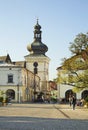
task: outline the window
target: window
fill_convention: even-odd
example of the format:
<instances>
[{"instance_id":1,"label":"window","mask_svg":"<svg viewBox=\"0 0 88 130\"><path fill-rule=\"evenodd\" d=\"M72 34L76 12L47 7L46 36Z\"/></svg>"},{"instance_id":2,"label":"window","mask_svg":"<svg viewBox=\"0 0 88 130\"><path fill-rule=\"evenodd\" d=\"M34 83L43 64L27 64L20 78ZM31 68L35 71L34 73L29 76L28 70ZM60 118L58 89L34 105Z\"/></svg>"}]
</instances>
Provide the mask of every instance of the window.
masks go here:
<instances>
[{"instance_id":1,"label":"window","mask_svg":"<svg viewBox=\"0 0 88 130\"><path fill-rule=\"evenodd\" d=\"M13 83L13 75L11 74L9 75L8 76L8 83Z\"/></svg>"}]
</instances>

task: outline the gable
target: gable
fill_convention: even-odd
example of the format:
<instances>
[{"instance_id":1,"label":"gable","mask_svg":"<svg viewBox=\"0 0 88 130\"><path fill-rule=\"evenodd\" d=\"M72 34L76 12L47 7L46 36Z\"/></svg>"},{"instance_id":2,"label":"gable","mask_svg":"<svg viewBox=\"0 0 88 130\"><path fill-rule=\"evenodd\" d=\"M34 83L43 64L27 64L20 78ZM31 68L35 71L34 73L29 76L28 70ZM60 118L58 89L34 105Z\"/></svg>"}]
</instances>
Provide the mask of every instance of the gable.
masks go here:
<instances>
[{"instance_id":1,"label":"gable","mask_svg":"<svg viewBox=\"0 0 88 130\"><path fill-rule=\"evenodd\" d=\"M0 63L11 63L11 59L8 53L7 56L0 56Z\"/></svg>"}]
</instances>

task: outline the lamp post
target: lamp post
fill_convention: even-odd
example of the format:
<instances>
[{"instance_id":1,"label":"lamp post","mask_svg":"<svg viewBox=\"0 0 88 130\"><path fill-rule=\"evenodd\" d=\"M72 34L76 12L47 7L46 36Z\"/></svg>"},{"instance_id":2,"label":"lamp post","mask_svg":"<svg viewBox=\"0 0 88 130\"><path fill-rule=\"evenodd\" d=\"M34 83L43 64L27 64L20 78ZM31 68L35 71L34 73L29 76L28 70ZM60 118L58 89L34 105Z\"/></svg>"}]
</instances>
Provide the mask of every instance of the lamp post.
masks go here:
<instances>
[{"instance_id":1,"label":"lamp post","mask_svg":"<svg viewBox=\"0 0 88 130\"><path fill-rule=\"evenodd\" d=\"M37 69L38 63L36 62L35 61L33 65L34 67L34 102L36 98L35 96L36 90L36 89L35 76L37 73Z\"/></svg>"},{"instance_id":2,"label":"lamp post","mask_svg":"<svg viewBox=\"0 0 88 130\"><path fill-rule=\"evenodd\" d=\"M17 84L17 100L19 104L20 102L20 95L19 88L19 84Z\"/></svg>"}]
</instances>

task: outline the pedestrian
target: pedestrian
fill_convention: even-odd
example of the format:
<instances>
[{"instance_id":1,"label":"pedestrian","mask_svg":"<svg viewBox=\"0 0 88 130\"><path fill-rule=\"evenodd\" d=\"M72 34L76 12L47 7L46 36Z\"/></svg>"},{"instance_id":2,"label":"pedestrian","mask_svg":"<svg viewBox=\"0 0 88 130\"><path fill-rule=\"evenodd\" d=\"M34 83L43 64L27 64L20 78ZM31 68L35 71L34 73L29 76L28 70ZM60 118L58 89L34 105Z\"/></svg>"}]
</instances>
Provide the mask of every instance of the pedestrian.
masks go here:
<instances>
[{"instance_id":1,"label":"pedestrian","mask_svg":"<svg viewBox=\"0 0 88 130\"><path fill-rule=\"evenodd\" d=\"M72 96L69 96L69 102L71 108L72 102Z\"/></svg>"},{"instance_id":2,"label":"pedestrian","mask_svg":"<svg viewBox=\"0 0 88 130\"><path fill-rule=\"evenodd\" d=\"M76 102L76 97L74 95L72 99L73 110L75 110Z\"/></svg>"},{"instance_id":3,"label":"pedestrian","mask_svg":"<svg viewBox=\"0 0 88 130\"><path fill-rule=\"evenodd\" d=\"M83 106L84 104L84 99L81 99L80 102L80 106Z\"/></svg>"}]
</instances>

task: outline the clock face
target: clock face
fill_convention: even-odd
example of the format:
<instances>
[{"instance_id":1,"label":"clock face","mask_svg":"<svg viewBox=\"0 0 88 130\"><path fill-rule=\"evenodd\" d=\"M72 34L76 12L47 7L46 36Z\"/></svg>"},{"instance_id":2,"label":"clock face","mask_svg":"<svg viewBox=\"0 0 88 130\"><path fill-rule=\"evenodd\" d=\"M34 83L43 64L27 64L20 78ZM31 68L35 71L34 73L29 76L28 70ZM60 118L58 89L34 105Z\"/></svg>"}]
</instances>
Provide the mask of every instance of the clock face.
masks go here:
<instances>
[{"instance_id":1,"label":"clock face","mask_svg":"<svg viewBox=\"0 0 88 130\"><path fill-rule=\"evenodd\" d=\"M38 63L36 62L34 62L33 66L36 67L38 66Z\"/></svg>"}]
</instances>

